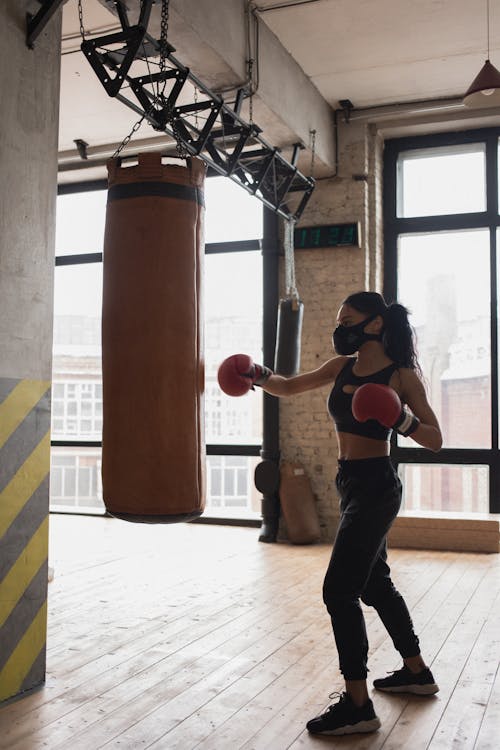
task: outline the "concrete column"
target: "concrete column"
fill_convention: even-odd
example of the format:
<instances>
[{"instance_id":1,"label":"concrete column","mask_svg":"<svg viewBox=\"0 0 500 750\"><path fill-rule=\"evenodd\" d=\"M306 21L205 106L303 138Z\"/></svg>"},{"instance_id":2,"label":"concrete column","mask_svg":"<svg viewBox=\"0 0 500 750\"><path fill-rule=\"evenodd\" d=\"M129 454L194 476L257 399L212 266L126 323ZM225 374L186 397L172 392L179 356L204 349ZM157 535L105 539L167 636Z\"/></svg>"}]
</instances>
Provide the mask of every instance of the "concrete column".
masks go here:
<instances>
[{"instance_id":1,"label":"concrete column","mask_svg":"<svg viewBox=\"0 0 500 750\"><path fill-rule=\"evenodd\" d=\"M45 660L47 597L48 515L50 450L50 392L53 306L53 292L61 21L60 9L50 21L31 51L26 45L26 12L36 13L40 7L39 2L24 0L3 0L0 4L0 99L2 103L0 142L1 185L0 190L0 621L0 702L39 686L45 680Z\"/></svg>"}]
</instances>

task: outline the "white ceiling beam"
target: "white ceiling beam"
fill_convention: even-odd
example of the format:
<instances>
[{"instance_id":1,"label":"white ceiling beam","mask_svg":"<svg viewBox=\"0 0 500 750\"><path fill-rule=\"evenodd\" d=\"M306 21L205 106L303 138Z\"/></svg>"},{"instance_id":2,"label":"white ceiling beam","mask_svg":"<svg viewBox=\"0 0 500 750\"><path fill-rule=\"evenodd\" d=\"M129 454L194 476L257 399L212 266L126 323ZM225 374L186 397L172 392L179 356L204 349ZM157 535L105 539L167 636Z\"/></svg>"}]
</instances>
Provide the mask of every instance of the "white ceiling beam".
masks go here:
<instances>
[{"instance_id":1,"label":"white ceiling beam","mask_svg":"<svg viewBox=\"0 0 500 750\"><path fill-rule=\"evenodd\" d=\"M336 160L332 109L276 37L256 14L251 16L251 32L254 23L258 23L259 39L258 71L260 84L253 100L253 120L263 131L262 135L269 144L282 148L284 157L288 156L285 149L300 141L308 150L311 143L311 131L315 130L315 153L322 175L334 169ZM227 100L232 96L226 89L246 86L247 78L247 29L245 0L170 0L169 9L168 41L176 48L175 57L192 71L204 84ZM153 8L148 32L159 39L161 4L158 0ZM309 175L310 152L304 151L299 159L299 169ZM135 19L138 15L140 0L127 0L130 19ZM240 115L248 120L248 98ZM109 0L99 1L111 10L114 4Z\"/></svg>"}]
</instances>

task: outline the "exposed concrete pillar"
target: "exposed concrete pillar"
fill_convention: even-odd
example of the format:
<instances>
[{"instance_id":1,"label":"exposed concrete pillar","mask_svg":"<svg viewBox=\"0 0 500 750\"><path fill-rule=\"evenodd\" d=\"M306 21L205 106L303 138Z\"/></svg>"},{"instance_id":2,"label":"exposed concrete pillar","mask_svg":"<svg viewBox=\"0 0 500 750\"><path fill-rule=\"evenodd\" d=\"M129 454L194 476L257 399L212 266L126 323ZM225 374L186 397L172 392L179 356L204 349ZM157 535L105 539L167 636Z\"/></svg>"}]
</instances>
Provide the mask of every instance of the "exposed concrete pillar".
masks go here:
<instances>
[{"instance_id":1,"label":"exposed concrete pillar","mask_svg":"<svg viewBox=\"0 0 500 750\"><path fill-rule=\"evenodd\" d=\"M2 179L0 190L0 621L0 702L36 687L44 681L47 607L48 483L50 460L50 396L58 126L61 11L56 13L30 50L25 44L27 12L36 13L41 6L33 0L3 0L0 4L0 98L2 105L0 148Z\"/></svg>"},{"instance_id":2,"label":"exposed concrete pillar","mask_svg":"<svg viewBox=\"0 0 500 750\"><path fill-rule=\"evenodd\" d=\"M310 131L316 130L316 156L318 164L333 170L336 158L334 142L333 111L300 67L265 24L261 18L257 18L259 29L259 85L254 103L254 117L257 124L264 129L263 135L272 145L281 146L300 140L307 148L311 140ZM171 0L172 17L171 30L171 42L178 47L180 61L192 67L202 80L215 88L244 82L246 77L246 0ZM219 80L213 80L212 67L214 62ZM302 161L307 162L311 157L304 154ZM252 33L254 17L251 13Z\"/></svg>"}]
</instances>

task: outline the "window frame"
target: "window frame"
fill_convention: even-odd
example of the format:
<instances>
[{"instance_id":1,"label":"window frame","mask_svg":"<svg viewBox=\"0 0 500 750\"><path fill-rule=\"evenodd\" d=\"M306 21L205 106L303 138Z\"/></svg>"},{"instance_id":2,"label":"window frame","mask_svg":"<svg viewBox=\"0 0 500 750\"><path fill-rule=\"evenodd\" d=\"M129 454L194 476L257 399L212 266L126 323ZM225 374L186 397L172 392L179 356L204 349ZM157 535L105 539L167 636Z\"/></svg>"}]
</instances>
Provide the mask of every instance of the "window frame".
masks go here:
<instances>
[{"instance_id":1,"label":"window frame","mask_svg":"<svg viewBox=\"0 0 500 750\"><path fill-rule=\"evenodd\" d=\"M264 364L273 367L274 345L276 334L276 311L279 299L279 245L278 241L279 226L277 214L263 205L263 237L250 240L209 243L205 243L205 255L231 252L261 251L262 255L263 269L263 354ZM279 413L273 399L269 395L264 393L263 398L262 444L216 444L206 443L206 456L235 456L271 458L275 460L279 452ZM65 195L103 190L107 190L108 184L106 179L58 184L58 195ZM55 266L73 265L103 262L103 252L93 252L74 255L55 255ZM51 448L63 447L72 448L102 448L102 440L64 439L52 439ZM242 524L260 526L260 520L242 518L236 520ZM235 519L231 517L226 518L217 516L213 516L219 522L235 523ZM208 178L220 176L216 171L208 169ZM83 509L76 506L73 512L77 514L85 513ZM209 521L211 517L207 512L206 517ZM59 512L59 508L52 511ZM102 515L106 515L105 508Z\"/></svg>"},{"instance_id":2,"label":"window frame","mask_svg":"<svg viewBox=\"0 0 500 750\"><path fill-rule=\"evenodd\" d=\"M391 302L397 297L398 262L398 237L403 234L476 229L488 229L490 239L490 289L491 311L490 333L491 351L491 447L478 449L458 448L443 448L437 454L422 448L397 446L397 436L392 436L391 455L395 464L433 464L486 465L489 470L489 513L500 513L500 479L498 371L498 344L497 231L500 226L498 179L498 156L500 128L488 128L386 140L384 152L383 205L384 233L384 297ZM397 216L397 166L400 153L413 150L463 145L474 143L485 143L486 189L486 211L403 218Z\"/></svg>"}]
</instances>

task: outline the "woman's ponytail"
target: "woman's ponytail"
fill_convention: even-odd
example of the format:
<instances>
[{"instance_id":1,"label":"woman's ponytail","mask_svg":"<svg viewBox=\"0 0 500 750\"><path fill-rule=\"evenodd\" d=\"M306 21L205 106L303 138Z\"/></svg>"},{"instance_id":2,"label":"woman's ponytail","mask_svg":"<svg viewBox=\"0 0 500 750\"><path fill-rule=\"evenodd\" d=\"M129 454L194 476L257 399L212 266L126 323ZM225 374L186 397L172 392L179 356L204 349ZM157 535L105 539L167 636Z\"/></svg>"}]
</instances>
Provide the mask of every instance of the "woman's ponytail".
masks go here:
<instances>
[{"instance_id":1,"label":"woman's ponytail","mask_svg":"<svg viewBox=\"0 0 500 750\"><path fill-rule=\"evenodd\" d=\"M383 344L388 357L400 366L415 370L419 373L421 372L417 356L415 335L414 331L409 322L409 312L406 307L398 303L391 303L386 310L384 316Z\"/></svg>"}]
</instances>

